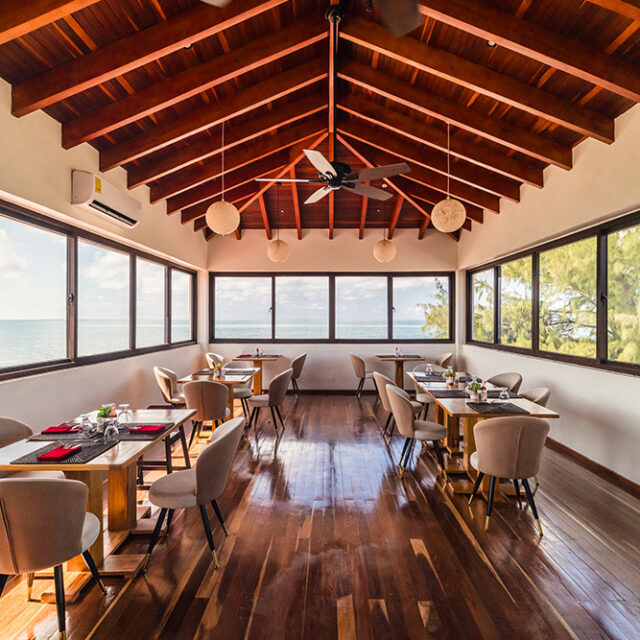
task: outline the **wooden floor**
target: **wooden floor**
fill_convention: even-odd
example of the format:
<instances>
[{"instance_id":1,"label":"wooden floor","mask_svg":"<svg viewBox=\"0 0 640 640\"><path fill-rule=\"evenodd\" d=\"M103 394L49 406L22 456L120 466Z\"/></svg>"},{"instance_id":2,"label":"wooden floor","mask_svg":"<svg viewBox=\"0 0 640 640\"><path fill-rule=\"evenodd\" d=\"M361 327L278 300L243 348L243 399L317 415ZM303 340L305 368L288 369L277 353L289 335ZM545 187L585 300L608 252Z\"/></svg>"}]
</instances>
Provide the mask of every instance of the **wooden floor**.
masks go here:
<instances>
[{"instance_id":1,"label":"wooden floor","mask_svg":"<svg viewBox=\"0 0 640 640\"><path fill-rule=\"evenodd\" d=\"M598 638L640 639L640 502L551 450L545 450L537 501L546 535L539 542L529 509L519 511L512 501L497 504L489 533L483 531L485 503L479 499L470 512L463 496L450 497L428 452L413 456L410 472L400 479L395 465L403 440L395 437L389 449L381 436L380 425L387 418L373 408L373 397L315 395L286 398L286 433L278 442L267 419L241 445L227 490L219 502L230 528L228 539L217 526L213 531L222 566L214 571L197 510L177 515L170 535L153 553L147 575L128 581L111 579L106 598L94 584L67 610L70 639L220 638L226 640L244 639L459 638L471 639ZM25 583L15 580L0 601L0 638L57 638L55 606L25 601ZM131 538L121 552L144 552L148 537Z\"/></svg>"}]
</instances>

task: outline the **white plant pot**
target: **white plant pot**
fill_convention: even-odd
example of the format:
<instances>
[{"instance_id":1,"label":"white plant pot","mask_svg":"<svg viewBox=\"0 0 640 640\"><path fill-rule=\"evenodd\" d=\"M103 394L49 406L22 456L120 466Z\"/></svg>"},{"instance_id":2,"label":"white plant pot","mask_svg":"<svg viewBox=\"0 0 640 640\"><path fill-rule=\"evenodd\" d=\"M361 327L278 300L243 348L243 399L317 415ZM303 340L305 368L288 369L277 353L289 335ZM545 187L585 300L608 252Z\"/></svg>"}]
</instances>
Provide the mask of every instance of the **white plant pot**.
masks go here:
<instances>
[{"instance_id":1,"label":"white plant pot","mask_svg":"<svg viewBox=\"0 0 640 640\"><path fill-rule=\"evenodd\" d=\"M469 391L470 396L470 400L474 402L478 402L480 400L480 396L478 392L475 392Z\"/></svg>"}]
</instances>

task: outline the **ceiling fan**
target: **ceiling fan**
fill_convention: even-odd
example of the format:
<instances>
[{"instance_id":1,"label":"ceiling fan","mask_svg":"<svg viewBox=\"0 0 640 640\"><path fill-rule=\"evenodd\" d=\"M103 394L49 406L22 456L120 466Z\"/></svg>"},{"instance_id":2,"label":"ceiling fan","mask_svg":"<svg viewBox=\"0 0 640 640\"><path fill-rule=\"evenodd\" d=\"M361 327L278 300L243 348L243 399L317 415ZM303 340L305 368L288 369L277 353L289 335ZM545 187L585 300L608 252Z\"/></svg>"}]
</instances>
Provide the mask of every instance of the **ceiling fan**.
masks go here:
<instances>
[{"instance_id":1,"label":"ceiling fan","mask_svg":"<svg viewBox=\"0 0 640 640\"><path fill-rule=\"evenodd\" d=\"M353 193L376 200L386 201L393 196L384 190L361 183L395 176L410 172L410 167L405 163L386 165L354 172L349 165L341 162L330 162L317 150L303 150L306 156L319 173L319 177L315 179L279 179L275 182L297 182L323 185L305 200L305 204L315 203L334 190L344 188ZM256 178L255 181L274 182L274 178Z\"/></svg>"}]
</instances>

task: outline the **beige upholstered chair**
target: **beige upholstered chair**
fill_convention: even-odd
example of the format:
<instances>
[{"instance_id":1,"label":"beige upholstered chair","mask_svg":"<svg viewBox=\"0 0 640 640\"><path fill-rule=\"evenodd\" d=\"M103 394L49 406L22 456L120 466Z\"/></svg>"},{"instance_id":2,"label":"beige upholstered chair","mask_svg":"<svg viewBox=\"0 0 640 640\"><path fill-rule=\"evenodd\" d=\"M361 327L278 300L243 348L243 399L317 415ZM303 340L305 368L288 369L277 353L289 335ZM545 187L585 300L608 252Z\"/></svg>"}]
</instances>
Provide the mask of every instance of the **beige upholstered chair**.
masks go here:
<instances>
[{"instance_id":1,"label":"beige upholstered chair","mask_svg":"<svg viewBox=\"0 0 640 640\"><path fill-rule=\"evenodd\" d=\"M414 413L414 408L406 392L393 385L387 385L387 391L390 405L399 431L405 438L405 442L399 463L400 473L403 474L417 440L423 441L432 441L438 462L446 479L446 474L442 452L438 441L446 436L447 432L445 427L434 422L422 420L415 420Z\"/></svg>"},{"instance_id":2,"label":"beige upholstered chair","mask_svg":"<svg viewBox=\"0 0 640 640\"><path fill-rule=\"evenodd\" d=\"M544 407L546 407L550 398L550 389L545 387L536 387L519 392L521 396L531 401Z\"/></svg>"},{"instance_id":3,"label":"beige upholstered chair","mask_svg":"<svg viewBox=\"0 0 640 640\"><path fill-rule=\"evenodd\" d=\"M249 414L249 408L246 400L253 395L252 382L250 381L244 384L234 386L234 398L240 399L242 405L244 417L248 420ZM226 363L223 367L224 372L234 372L238 373L244 370L252 371L253 367L249 363L240 361L233 361Z\"/></svg>"},{"instance_id":4,"label":"beige upholstered chair","mask_svg":"<svg viewBox=\"0 0 640 640\"><path fill-rule=\"evenodd\" d=\"M373 372L366 370L365 363L362 358L353 353L350 353L350 358L355 374L359 379L359 383L356 394L359 399L365 383L366 379L373 379Z\"/></svg>"},{"instance_id":5,"label":"beige upholstered chair","mask_svg":"<svg viewBox=\"0 0 640 640\"><path fill-rule=\"evenodd\" d=\"M301 374L307 357L307 353L303 353L294 358L291 364L292 371L291 384L297 397L299 393L299 389L297 381Z\"/></svg>"},{"instance_id":6,"label":"beige upholstered chair","mask_svg":"<svg viewBox=\"0 0 640 640\"><path fill-rule=\"evenodd\" d=\"M445 369L450 366L454 366L454 354L450 352L447 352L442 354L435 359L435 363L436 365Z\"/></svg>"},{"instance_id":7,"label":"beige upholstered chair","mask_svg":"<svg viewBox=\"0 0 640 640\"><path fill-rule=\"evenodd\" d=\"M203 422L209 421L218 428L220 421L227 418L230 414L227 404L228 398L228 389L223 383L205 380L198 380L184 384L183 390L187 408L197 411L192 418L193 428L189 444L189 449L197 433L198 435L202 429Z\"/></svg>"},{"instance_id":8,"label":"beige upholstered chair","mask_svg":"<svg viewBox=\"0 0 640 640\"><path fill-rule=\"evenodd\" d=\"M27 425L17 420L7 417L0 417L0 448L7 446L21 440L29 438L33 435L33 430ZM10 478L14 479L21 478L58 479L65 479L64 473L60 471L21 471L17 472L5 471L0 471L0 479L5 478Z\"/></svg>"},{"instance_id":9,"label":"beige upholstered chair","mask_svg":"<svg viewBox=\"0 0 640 640\"><path fill-rule=\"evenodd\" d=\"M536 417L514 417L494 418L483 420L474 426L474 435L477 451L472 454L470 460L471 465L479 472L469 501L471 505L485 475L490 476L490 482L485 523L485 531L489 525L495 490L496 478L512 479L519 499L520 494L518 480L522 482L538 528L542 536L542 529L532 493L527 479L537 474L545 441L549 430L548 422Z\"/></svg>"},{"instance_id":10,"label":"beige upholstered chair","mask_svg":"<svg viewBox=\"0 0 640 640\"><path fill-rule=\"evenodd\" d=\"M74 557L81 554L95 579L106 594L105 589L89 550L99 535L101 523L96 516L86 511L88 487L80 481L60 479L20 479L8 478L0 481L0 596L9 575L28 574L29 598L33 572L53 567L60 639L66 639L64 583L62 564Z\"/></svg>"},{"instance_id":11,"label":"beige upholstered chair","mask_svg":"<svg viewBox=\"0 0 640 640\"><path fill-rule=\"evenodd\" d=\"M182 406L185 404L184 395L179 393L177 379L177 375L172 370L165 368L156 366L154 369L154 373L164 401L174 406Z\"/></svg>"},{"instance_id":12,"label":"beige upholstered chair","mask_svg":"<svg viewBox=\"0 0 640 640\"><path fill-rule=\"evenodd\" d=\"M517 393L522 382L522 377L519 373L513 372L509 372L505 373L497 374L486 380L497 387L506 387L510 392Z\"/></svg>"},{"instance_id":13,"label":"beige upholstered chair","mask_svg":"<svg viewBox=\"0 0 640 640\"><path fill-rule=\"evenodd\" d=\"M213 352L209 352L205 354L206 361L209 368L213 368L219 364L221 367L225 365L225 358L221 355Z\"/></svg>"},{"instance_id":14,"label":"beige upholstered chair","mask_svg":"<svg viewBox=\"0 0 640 640\"><path fill-rule=\"evenodd\" d=\"M275 376L270 382L267 394L255 395L248 399L248 405L253 409L250 417L249 426L253 425L256 429L260 409L266 406L270 408L276 434L278 433L278 423L276 416L279 420L284 432L284 422L280 413L279 407L283 404L293 371L294 369L290 368Z\"/></svg>"},{"instance_id":15,"label":"beige upholstered chair","mask_svg":"<svg viewBox=\"0 0 640 640\"><path fill-rule=\"evenodd\" d=\"M395 383L389 378L380 372L374 371L373 375L383 409L389 413L383 431L385 436L390 428L389 439L393 435L393 431L395 427L395 422L393 416L392 408L389 399L387 387L390 385L395 386ZM410 401L412 405L414 413L419 413L422 409L423 405L417 401Z\"/></svg>"},{"instance_id":16,"label":"beige upholstered chair","mask_svg":"<svg viewBox=\"0 0 640 640\"><path fill-rule=\"evenodd\" d=\"M215 567L219 566L206 505L211 504L225 534L228 535L217 500L224 490L244 428L245 420L240 417L227 421L215 431L208 446L199 455L194 469L184 470L162 477L151 485L149 492L149 501L161 509L150 543L144 565L145 571L150 556L157 542L165 518L168 513L167 528L168 534L174 510L184 508L199 507L200 512L208 543L213 556Z\"/></svg>"}]
</instances>

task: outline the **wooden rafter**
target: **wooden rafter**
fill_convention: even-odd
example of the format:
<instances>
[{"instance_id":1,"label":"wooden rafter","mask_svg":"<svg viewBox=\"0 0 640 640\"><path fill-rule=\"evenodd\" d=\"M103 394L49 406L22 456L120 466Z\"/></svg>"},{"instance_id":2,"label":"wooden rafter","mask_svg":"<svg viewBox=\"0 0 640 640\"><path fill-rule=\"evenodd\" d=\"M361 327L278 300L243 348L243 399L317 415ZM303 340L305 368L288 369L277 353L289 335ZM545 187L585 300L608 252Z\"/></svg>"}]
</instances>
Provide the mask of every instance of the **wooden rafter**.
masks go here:
<instances>
[{"instance_id":1,"label":"wooden rafter","mask_svg":"<svg viewBox=\"0 0 640 640\"><path fill-rule=\"evenodd\" d=\"M187 99L202 92L277 60L326 38L326 22L320 18L308 18L296 22L285 28L254 40L229 52L153 84L122 99L63 124L62 131L63 147L68 148L93 139L148 115Z\"/></svg>"},{"instance_id":2,"label":"wooden rafter","mask_svg":"<svg viewBox=\"0 0 640 640\"><path fill-rule=\"evenodd\" d=\"M256 195L258 200L263 223L267 238L271 240L272 236L272 232L264 199L264 192L261 192Z\"/></svg>"},{"instance_id":3,"label":"wooden rafter","mask_svg":"<svg viewBox=\"0 0 640 640\"><path fill-rule=\"evenodd\" d=\"M98 2L100 0L6 0L0 3L0 45L13 39L21 37L26 34Z\"/></svg>"},{"instance_id":4,"label":"wooden rafter","mask_svg":"<svg viewBox=\"0 0 640 640\"><path fill-rule=\"evenodd\" d=\"M613 142L613 121L597 113L563 99L553 94L440 49L425 44L408 36L393 38L385 28L369 21L358 18L350 21L341 32L341 37L411 67L437 76L563 126L608 142Z\"/></svg>"},{"instance_id":5,"label":"wooden rafter","mask_svg":"<svg viewBox=\"0 0 640 640\"><path fill-rule=\"evenodd\" d=\"M429 225L429 220L425 217L421 224L418 233L418 239L423 239L425 235L427 229Z\"/></svg>"},{"instance_id":6,"label":"wooden rafter","mask_svg":"<svg viewBox=\"0 0 640 640\"><path fill-rule=\"evenodd\" d=\"M368 207L368 197L362 197L360 218L359 229L359 239L364 239L364 232L366 224L367 213ZM369 182L364 183L369 185Z\"/></svg>"},{"instance_id":7,"label":"wooden rafter","mask_svg":"<svg viewBox=\"0 0 640 640\"><path fill-rule=\"evenodd\" d=\"M295 221L298 240L302 239L302 233L301 214L300 207L298 190L296 182L291 182L292 197ZM290 167L289 176L292 179L296 180L296 170L295 165Z\"/></svg>"},{"instance_id":8,"label":"wooden rafter","mask_svg":"<svg viewBox=\"0 0 640 640\"><path fill-rule=\"evenodd\" d=\"M400 194L398 194L395 199L394 206L388 230L388 238L392 239L394 233L398 223L401 211L404 201L404 197Z\"/></svg>"},{"instance_id":9,"label":"wooden rafter","mask_svg":"<svg viewBox=\"0 0 640 640\"><path fill-rule=\"evenodd\" d=\"M636 21L640 21L640 0L586 0L588 2L605 8Z\"/></svg>"},{"instance_id":10,"label":"wooden rafter","mask_svg":"<svg viewBox=\"0 0 640 640\"><path fill-rule=\"evenodd\" d=\"M491 40L502 46L620 95L636 102L640 101L640 74L633 66L577 41L528 21L516 17L511 14L472 0L421 0L420 9L423 14L482 38Z\"/></svg>"},{"instance_id":11,"label":"wooden rafter","mask_svg":"<svg viewBox=\"0 0 640 640\"><path fill-rule=\"evenodd\" d=\"M19 116L41 109L176 51L185 46L211 36L281 4L287 0L237 0L228 6L219 8L202 3L170 19L162 21L145 29L22 82L13 87L12 114Z\"/></svg>"},{"instance_id":12,"label":"wooden rafter","mask_svg":"<svg viewBox=\"0 0 640 640\"><path fill-rule=\"evenodd\" d=\"M572 150L566 147L541 136L480 113L458 103L442 98L359 63L351 61L344 64L338 72L339 77L397 103L439 119L443 119L455 125L540 160L569 170L572 165Z\"/></svg>"}]
</instances>

